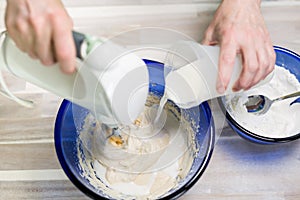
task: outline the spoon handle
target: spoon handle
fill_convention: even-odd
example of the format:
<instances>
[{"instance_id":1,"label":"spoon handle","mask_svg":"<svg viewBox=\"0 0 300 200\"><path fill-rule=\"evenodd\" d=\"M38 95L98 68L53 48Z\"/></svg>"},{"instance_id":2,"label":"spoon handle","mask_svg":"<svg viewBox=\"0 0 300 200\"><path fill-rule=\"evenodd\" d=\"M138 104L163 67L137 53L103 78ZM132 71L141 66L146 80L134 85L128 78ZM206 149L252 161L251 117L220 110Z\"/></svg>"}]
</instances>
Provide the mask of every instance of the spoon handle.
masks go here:
<instances>
[{"instance_id":1,"label":"spoon handle","mask_svg":"<svg viewBox=\"0 0 300 200\"><path fill-rule=\"evenodd\" d=\"M283 96L276 99L274 101L282 100L294 97L300 96L300 91L297 92Z\"/></svg>"}]
</instances>

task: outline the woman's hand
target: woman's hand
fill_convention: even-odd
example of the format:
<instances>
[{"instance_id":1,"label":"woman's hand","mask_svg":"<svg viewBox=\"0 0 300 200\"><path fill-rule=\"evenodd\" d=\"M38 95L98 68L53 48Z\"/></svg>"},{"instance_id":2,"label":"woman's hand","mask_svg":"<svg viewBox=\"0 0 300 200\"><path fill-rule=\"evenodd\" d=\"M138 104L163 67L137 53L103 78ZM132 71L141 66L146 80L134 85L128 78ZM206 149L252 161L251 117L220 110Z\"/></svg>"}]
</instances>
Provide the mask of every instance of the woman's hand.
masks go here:
<instances>
[{"instance_id":1,"label":"woman's hand","mask_svg":"<svg viewBox=\"0 0 300 200\"><path fill-rule=\"evenodd\" d=\"M6 27L9 35L20 49L28 54L33 58L38 59L45 65L51 65L58 62L63 72L68 73L74 72L75 68L75 54L76 56L75 46L72 35L72 30L73 24L62 3L60 0L7 0L7 4L5 18Z\"/></svg>"},{"instance_id":2,"label":"woman's hand","mask_svg":"<svg viewBox=\"0 0 300 200\"><path fill-rule=\"evenodd\" d=\"M237 91L243 89L247 90L248 89L263 79L274 69L275 61L275 54L270 37L260 10L260 0L223 0L218 8L210 25L206 31L205 36L202 43L206 45L220 45L219 66L219 76L217 84L217 89L219 93L224 93L228 86L233 69L235 59L237 54L241 54L243 67L240 77L234 85L232 90Z\"/></svg>"}]
</instances>

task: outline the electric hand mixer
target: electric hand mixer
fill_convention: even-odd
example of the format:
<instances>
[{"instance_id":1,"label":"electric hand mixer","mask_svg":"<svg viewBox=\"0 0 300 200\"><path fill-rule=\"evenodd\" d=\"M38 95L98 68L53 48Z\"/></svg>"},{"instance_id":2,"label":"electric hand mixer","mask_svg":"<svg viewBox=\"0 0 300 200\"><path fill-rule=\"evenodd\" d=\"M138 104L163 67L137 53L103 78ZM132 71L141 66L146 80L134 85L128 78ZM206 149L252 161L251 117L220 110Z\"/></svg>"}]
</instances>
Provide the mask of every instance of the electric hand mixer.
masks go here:
<instances>
[{"instance_id":1,"label":"electric hand mixer","mask_svg":"<svg viewBox=\"0 0 300 200\"><path fill-rule=\"evenodd\" d=\"M28 55L19 50L5 31L1 35L0 69L5 70L38 86L70 101L88 109L95 115L98 120L105 124L113 130L117 130L119 124L126 125L131 124L139 115L142 111L144 107L148 93L148 72L145 63L138 57L124 48L108 41L106 42L94 37L89 37L77 32L73 32L77 55L77 71L71 75L62 74L57 64L51 67L44 67L39 61L31 59ZM33 106L33 102L18 98L10 92L1 76L0 81L2 88L1 93L23 105L29 107Z\"/></svg>"},{"instance_id":2,"label":"electric hand mixer","mask_svg":"<svg viewBox=\"0 0 300 200\"><path fill-rule=\"evenodd\" d=\"M1 36L0 69L8 71L36 85L90 110L101 123L105 131L110 130L109 136L118 135L118 127L125 125L132 125L144 109L146 100L148 95L149 82L148 71L146 65L141 58L121 47L109 41L102 41L97 38L89 37L77 32L73 32L77 53L77 72L71 75L63 74L60 70L58 65L50 67L45 67L38 61L32 59L18 49L5 31ZM219 53L219 47L213 47L203 46L195 42L180 42L173 46L172 53L167 59L165 65L166 75L165 77L166 81L165 85L166 89L165 96L182 108L188 108L196 106L204 101L223 95L216 92L216 82L218 74L217 66ZM21 99L13 95L8 89L0 76L0 81L2 88L1 93L9 97L26 106L32 106L32 102ZM241 68L239 60L237 58L229 89L240 74ZM173 56L178 54L181 59L178 60ZM168 67L170 67L174 70L168 74ZM266 82L270 80L271 75L262 82ZM225 93L232 93L231 89Z\"/></svg>"}]
</instances>

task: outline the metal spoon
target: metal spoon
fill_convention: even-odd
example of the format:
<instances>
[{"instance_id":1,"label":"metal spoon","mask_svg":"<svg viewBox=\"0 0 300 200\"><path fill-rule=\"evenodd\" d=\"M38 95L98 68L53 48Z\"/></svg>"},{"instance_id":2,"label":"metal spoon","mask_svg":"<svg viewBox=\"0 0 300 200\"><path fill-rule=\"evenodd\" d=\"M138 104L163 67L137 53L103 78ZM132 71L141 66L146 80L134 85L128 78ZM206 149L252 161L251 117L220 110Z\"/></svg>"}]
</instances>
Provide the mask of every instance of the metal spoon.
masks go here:
<instances>
[{"instance_id":1,"label":"metal spoon","mask_svg":"<svg viewBox=\"0 0 300 200\"><path fill-rule=\"evenodd\" d=\"M272 100L265 96L261 95L253 95L248 97L248 101L244 104L246 106L247 110L249 113L253 113L258 115L265 114L270 108L273 103L279 101L294 97L300 96L300 91L294 93L280 97ZM295 101L290 104L291 106Z\"/></svg>"}]
</instances>

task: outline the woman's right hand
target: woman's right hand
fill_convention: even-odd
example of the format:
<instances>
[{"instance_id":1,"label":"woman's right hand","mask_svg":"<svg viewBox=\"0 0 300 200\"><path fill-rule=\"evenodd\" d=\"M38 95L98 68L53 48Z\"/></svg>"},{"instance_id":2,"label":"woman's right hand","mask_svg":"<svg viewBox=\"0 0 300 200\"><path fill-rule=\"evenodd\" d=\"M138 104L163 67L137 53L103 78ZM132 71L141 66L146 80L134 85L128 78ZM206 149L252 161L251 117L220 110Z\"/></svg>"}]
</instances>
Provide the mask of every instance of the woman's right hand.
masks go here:
<instances>
[{"instance_id":1,"label":"woman's right hand","mask_svg":"<svg viewBox=\"0 0 300 200\"><path fill-rule=\"evenodd\" d=\"M57 62L64 73L72 73L75 69L75 63L76 53L75 46L72 35L73 24L71 19L60 0L7 0L7 5L5 15L5 23L9 35L20 49L25 52L31 57L35 59L39 59L44 65L51 65Z\"/></svg>"}]
</instances>

